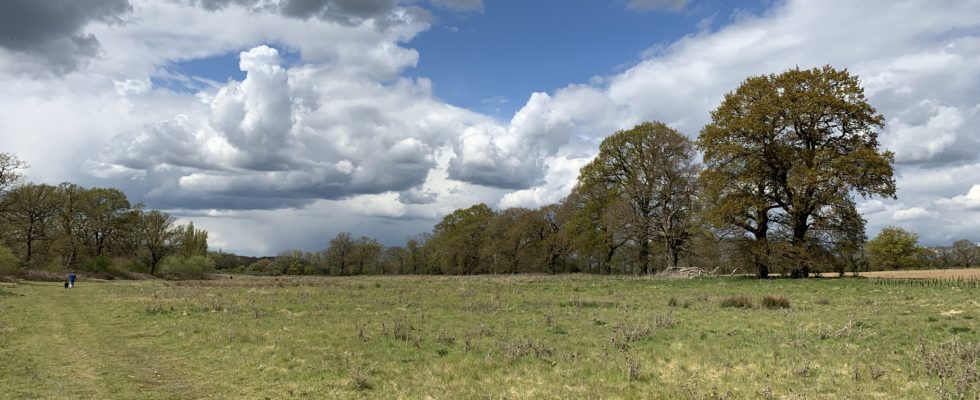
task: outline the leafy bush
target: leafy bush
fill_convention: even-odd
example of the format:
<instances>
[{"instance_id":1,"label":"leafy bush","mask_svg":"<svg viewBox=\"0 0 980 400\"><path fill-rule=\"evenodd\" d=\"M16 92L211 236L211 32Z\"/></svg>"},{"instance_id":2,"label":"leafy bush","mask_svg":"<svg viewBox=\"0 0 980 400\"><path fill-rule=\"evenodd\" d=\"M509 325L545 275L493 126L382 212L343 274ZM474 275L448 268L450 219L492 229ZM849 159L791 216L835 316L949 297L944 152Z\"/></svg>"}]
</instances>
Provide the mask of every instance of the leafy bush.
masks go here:
<instances>
[{"instance_id":1,"label":"leafy bush","mask_svg":"<svg viewBox=\"0 0 980 400\"><path fill-rule=\"evenodd\" d=\"M113 260L113 269L120 272L127 273L146 273L148 269L145 262L137 258L132 258L118 257Z\"/></svg>"},{"instance_id":2,"label":"leafy bush","mask_svg":"<svg viewBox=\"0 0 980 400\"><path fill-rule=\"evenodd\" d=\"M12 252L11 250L4 246L0 246L0 276L11 275L15 274L19 270L20 261Z\"/></svg>"},{"instance_id":3,"label":"leafy bush","mask_svg":"<svg viewBox=\"0 0 980 400\"><path fill-rule=\"evenodd\" d=\"M104 255L93 258L84 264L82 268L84 271L97 272L108 272L112 266L112 261L108 256L104 256Z\"/></svg>"},{"instance_id":4,"label":"leafy bush","mask_svg":"<svg viewBox=\"0 0 980 400\"><path fill-rule=\"evenodd\" d=\"M271 260L267 259L261 259L251 264L245 269L245 273L256 275L260 275L277 276L282 274L282 272Z\"/></svg>"},{"instance_id":5,"label":"leafy bush","mask_svg":"<svg viewBox=\"0 0 980 400\"><path fill-rule=\"evenodd\" d=\"M762 304L764 307L772 309L781 308L787 309L790 308L790 303L788 299L784 297L780 296L765 296L762 300Z\"/></svg>"},{"instance_id":6,"label":"leafy bush","mask_svg":"<svg viewBox=\"0 0 980 400\"><path fill-rule=\"evenodd\" d=\"M160 269L161 274L172 278L181 279L206 279L209 273L214 272L214 263L210 258L200 255L186 257L168 257L161 262Z\"/></svg>"},{"instance_id":7,"label":"leafy bush","mask_svg":"<svg viewBox=\"0 0 980 400\"><path fill-rule=\"evenodd\" d=\"M730 308L751 308L754 306L752 301L748 297L740 296L731 296L726 298L721 301L721 307Z\"/></svg>"}]
</instances>

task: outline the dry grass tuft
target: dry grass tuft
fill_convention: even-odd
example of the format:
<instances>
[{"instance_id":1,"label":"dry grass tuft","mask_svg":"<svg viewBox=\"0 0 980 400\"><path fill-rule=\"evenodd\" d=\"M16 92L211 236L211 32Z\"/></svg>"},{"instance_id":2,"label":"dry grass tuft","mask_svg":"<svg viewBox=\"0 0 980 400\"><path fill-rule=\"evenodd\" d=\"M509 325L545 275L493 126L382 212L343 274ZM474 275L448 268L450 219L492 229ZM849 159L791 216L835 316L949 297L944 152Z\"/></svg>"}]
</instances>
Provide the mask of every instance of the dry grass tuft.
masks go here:
<instances>
[{"instance_id":1,"label":"dry grass tuft","mask_svg":"<svg viewBox=\"0 0 980 400\"><path fill-rule=\"evenodd\" d=\"M790 309L790 301L786 298L782 296L773 296L769 295L762 298L762 304L765 308L774 309Z\"/></svg>"},{"instance_id":2,"label":"dry grass tuft","mask_svg":"<svg viewBox=\"0 0 980 400\"><path fill-rule=\"evenodd\" d=\"M755 307L752 300L747 297L743 296L731 296L726 298L721 301L721 307L726 308L741 308L747 309Z\"/></svg>"}]
</instances>

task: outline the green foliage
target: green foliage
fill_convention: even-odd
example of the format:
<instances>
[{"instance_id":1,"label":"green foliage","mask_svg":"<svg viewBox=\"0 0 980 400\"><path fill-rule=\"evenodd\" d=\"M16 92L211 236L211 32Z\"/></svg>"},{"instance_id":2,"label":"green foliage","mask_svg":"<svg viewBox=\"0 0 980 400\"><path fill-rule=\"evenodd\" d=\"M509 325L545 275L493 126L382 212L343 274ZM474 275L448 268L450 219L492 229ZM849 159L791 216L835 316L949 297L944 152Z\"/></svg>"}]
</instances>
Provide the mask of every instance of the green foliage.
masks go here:
<instances>
[{"instance_id":1,"label":"green foliage","mask_svg":"<svg viewBox=\"0 0 980 400\"><path fill-rule=\"evenodd\" d=\"M207 232L195 229L191 223L186 227L174 226L174 217L158 211L144 211L143 206L131 204L123 192L116 188L85 188L68 182L55 186L24 182L20 170L28 166L10 153L0 153L0 217L4 223L0 230L0 235L14 255L19 258L28 269L47 269L53 272L74 269L113 274L128 269L124 267L138 257L146 261L145 267L152 274L156 266L164 257L176 251L182 256L207 255Z\"/></svg>"},{"instance_id":2,"label":"green foliage","mask_svg":"<svg viewBox=\"0 0 980 400\"><path fill-rule=\"evenodd\" d=\"M626 231L626 237L638 246L636 263L640 272L653 273L650 244L654 241L662 243L667 268L677 267L683 246L687 243L694 228L695 202L699 167L695 162L695 151L693 143L680 133L661 122L645 122L631 129L617 132L602 141L598 156L580 171L579 182L583 192L594 194L600 202L619 205L612 210Z\"/></svg>"},{"instance_id":3,"label":"green foliage","mask_svg":"<svg viewBox=\"0 0 980 400\"><path fill-rule=\"evenodd\" d=\"M523 272L556 273L564 268L567 243L560 232L568 216L567 209L559 205L551 205L534 210L523 208L509 208L495 214L490 220L483 235L481 252L478 256L485 261L489 273L510 273Z\"/></svg>"},{"instance_id":4,"label":"green foliage","mask_svg":"<svg viewBox=\"0 0 980 400\"><path fill-rule=\"evenodd\" d=\"M168 256L160 263L160 273L167 277L181 279L206 279L210 273L214 273L214 262L206 256L200 255L196 255L188 257Z\"/></svg>"},{"instance_id":5,"label":"green foliage","mask_svg":"<svg viewBox=\"0 0 980 400\"><path fill-rule=\"evenodd\" d=\"M99 273L109 272L111 267L114 265L110 257L104 255L95 257L87 261L84 265L82 270L92 272L101 272Z\"/></svg>"},{"instance_id":6,"label":"green foliage","mask_svg":"<svg viewBox=\"0 0 980 400\"><path fill-rule=\"evenodd\" d=\"M354 245L354 240L350 232L341 232L336 235L329 243L324 252L324 256L330 269L332 274L341 275L346 275L350 273L351 259L353 257Z\"/></svg>"},{"instance_id":7,"label":"green foliage","mask_svg":"<svg viewBox=\"0 0 980 400\"><path fill-rule=\"evenodd\" d=\"M10 249L5 246L0 245L0 276L8 276L16 274L19 269L20 261L13 253Z\"/></svg>"},{"instance_id":8,"label":"green foliage","mask_svg":"<svg viewBox=\"0 0 980 400\"><path fill-rule=\"evenodd\" d=\"M766 75L749 78L733 92L726 95L721 105L711 113L712 121L699 133L698 146L704 153L705 171L701 176L706 197L709 201L707 219L722 227L737 227L752 235L758 243L757 262L760 277L767 275L768 234L771 226L778 223L787 233L794 248L794 258L804 275L813 260L811 246L833 247L838 242L861 242L865 223L856 212L851 192L865 196L894 196L893 153L880 150L876 130L883 126L884 118L867 102L858 78L845 71L827 66L808 70L792 69L777 75Z\"/></svg>"},{"instance_id":9,"label":"green foliage","mask_svg":"<svg viewBox=\"0 0 980 400\"><path fill-rule=\"evenodd\" d=\"M256 261L248 266L245 270L246 273L257 275L264 275L268 276L281 275L283 271L275 265L270 259L263 258Z\"/></svg>"},{"instance_id":10,"label":"green foliage","mask_svg":"<svg viewBox=\"0 0 980 400\"><path fill-rule=\"evenodd\" d=\"M166 257L170 255L178 248L182 230L174 229L175 217L155 210L147 212L139 212L137 237L142 249L146 252L148 274L154 274L159 263Z\"/></svg>"},{"instance_id":11,"label":"green foliage","mask_svg":"<svg viewBox=\"0 0 980 400\"><path fill-rule=\"evenodd\" d=\"M954 265L957 267L971 267L980 264L980 247L979 247L971 241L964 239L954 241L951 248L954 258Z\"/></svg>"},{"instance_id":12,"label":"green foliage","mask_svg":"<svg viewBox=\"0 0 980 400\"><path fill-rule=\"evenodd\" d=\"M130 226L129 213L131 206L125 195L121 190L114 188L92 188L81 192L77 211L84 216L78 227L77 234L89 240L92 254L97 257L105 256L117 241L123 238L125 230Z\"/></svg>"},{"instance_id":13,"label":"green foliage","mask_svg":"<svg viewBox=\"0 0 980 400\"><path fill-rule=\"evenodd\" d=\"M879 270L912 269L916 267L919 260L918 256L922 251L918 244L918 235L899 227L887 226L876 237L867 243L867 251L872 269Z\"/></svg>"},{"instance_id":14,"label":"green foliage","mask_svg":"<svg viewBox=\"0 0 980 400\"><path fill-rule=\"evenodd\" d=\"M41 244L45 241L53 239L57 232L55 223L59 205L58 193L55 187L43 184L26 184L15 187L5 194L4 202L8 205L4 211L4 217L8 223L9 235L13 240L22 245L24 251L22 257L25 263L32 265Z\"/></svg>"},{"instance_id":15,"label":"green foliage","mask_svg":"<svg viewBox=\"0 0 980 400\"><path fill-rule=\"evenodd\" d=\"M382 261L378 264L382 265L382 273L400 274L411 273L408 269L409 257L409 253L405 248L397 246L384 248L382 255Z\"/></svg>"},{"instance_id":16,"label":"green foliage","mask_svg":"<svg viewBox=\"0 0 980 400\"><path fill-rule=\"evenodd\" d=\"M363 236L354 242L353 251L351 255L351 259L355 274L374 273L386 273L382 269L381 258L383 246L375 239Z\"/></svg>"},{"instance_id":17,"label":"green foliage","mask_svg":"<svg viewBox=\"0 0 980 400\"><path fill-rule=\"evenodd\" d=\"M418 274L428 272L427 267L429 264L429 253L425 245L427 237L423 235L420 235L415 237L410 237L406 242L405 251L406 249L406 269L404 273Z\"/></svg>"},{"instance_id":18,"label":"green foliage","mask_svg":"<svg viewBox=\"0 0 980 400\"><path fill-rule=\"evenodd\" d=\"M15 154L4 152L0 152L0 193L4 193L8 189L20 183L23 179L23 174L19 171L28 167L27 163L17 158Z\"/></svg>"},{"instance_id":19,"label":"green foliage","mask_svg":"<svg viewBox=\"0 0 980 400\"><path fill-rule=\"evenodd\" d=\"M238 255L224 252L219 250L220 251L209 252L208 255L211 259L215 261L215 268L218 270L241 270L258 260L259 258Z\"/></svg>"},{"instance_id":20,"label":"green foliage","mask_svg":"<svg viewBox=\"0 0 980 400\"><path fill-rule=\"evenodd\" d=\"M128 257L118 257L113 260L113 270L118 272L131 273L145 273L145 265L138 258Z\"/></svg>"},{"instance_id":21,"label":"green foliage","mask_svg":"<svg viewBox=\"0 0 980 400\"><path fill-rule=\"evenodd\" d=\"M444 217L442 221L435 226L432 238L427 243L434 256L434 260L439 268L439 272L449 274L465 274L484 273L488 272L487 262L480 257L480 250L485 238L485 232L495 213L485 204L481 203L465 209L458 209Z\"/></svg>"},{"instance_id":22,"label":"green foliage","mask_svg":"<svg viewBox=\"0 0 980 400\"><path fill-rule=\"evenodd\" d=\"M568 245L581 257L588 261L585 270L592 272L608 274L613 272L613 259L616 254L626 243L627 239L623 227L624 219L619 217L617 210L621 209L622 199L614 196L607 195L607 191L596 188L590 188L586 189L579 185L562 202L563 207L570 209L571 214L567 222L563 227L561 233Z\"/></svg>"},{"instance_id":23,"label":"green foliage","mask_svg":"<svg viewBox=\"0 0 980 400\"><path fill-rule=\"evenodd\" d=\"M274 259L273 259L271 267L280 271L280 274L293 275L302 275L306 274L309 267L309 261L303 257L303 253L299 251L288 251L282 253Z\"/></svg>"},{"instance_id":24,"label":"green foliage","mask_svg":"<svg viewBox=\"0 0 980 400\"><path fill-rule=\"evenodd\" d=\"M179 244L177 251L182 257L189 257L197 255L208 255L208 241L207 243L208 233L204 230L195 228L192 221L185 226L179 226L175 228Z\"/></svg>"}]
</instances>

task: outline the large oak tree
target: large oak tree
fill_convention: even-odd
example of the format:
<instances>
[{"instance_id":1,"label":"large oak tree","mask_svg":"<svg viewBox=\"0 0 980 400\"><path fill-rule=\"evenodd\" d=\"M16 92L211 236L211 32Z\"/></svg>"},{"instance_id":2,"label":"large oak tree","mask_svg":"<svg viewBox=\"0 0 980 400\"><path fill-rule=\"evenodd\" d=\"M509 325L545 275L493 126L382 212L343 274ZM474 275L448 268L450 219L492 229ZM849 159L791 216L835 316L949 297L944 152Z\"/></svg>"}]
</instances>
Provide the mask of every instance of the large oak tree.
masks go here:
<instances>
[{"instance_id":1,"label":"large oak tree","mask_svg":"<svg viewBox=\"0 0 980 400\"><path fill-rule=\"evenodd\" d=\"M779 74L751 77L725 96L721 105L711 113L711 122L701 130L698 145L704 153L705 170L702 175L706 196L712 199L710 215L715 222L744 229L765 249L769 226L778 222L788 233L796 260L795 273L806 275L809 269L808 255L812 243L808 234L814 226L833 226L862 232L844 232L851 237L863 236L863 220L857 221L853 218L853 192L865 196L894 196L893 153L881 150L876 132L883 127L884 119L867 101L858 78L847 71L826 67L804 70L796 68ZM768 275L768 258L758 257L758 276Z\"/></svg>"},{"instance_id":2,"label":"large oak tree","mask_svg":"<svg viewBox=\"0 0 980 400\"><path fill-rule=\"evenodd\" d=\"M627 130L620 131L606 138L601 144L598 156L580 171L579 182L584 192L603 193L608 196L624 200L622 211L628 222L625 226L631 240L638 248L637 258L638 272L652 273L650 244L655 241L663 245L666 267L670 269L678 266L679 256L692 230L698 171L693 143L677 131L660 122L646 122Z\"/></svg>"}]
</instances>

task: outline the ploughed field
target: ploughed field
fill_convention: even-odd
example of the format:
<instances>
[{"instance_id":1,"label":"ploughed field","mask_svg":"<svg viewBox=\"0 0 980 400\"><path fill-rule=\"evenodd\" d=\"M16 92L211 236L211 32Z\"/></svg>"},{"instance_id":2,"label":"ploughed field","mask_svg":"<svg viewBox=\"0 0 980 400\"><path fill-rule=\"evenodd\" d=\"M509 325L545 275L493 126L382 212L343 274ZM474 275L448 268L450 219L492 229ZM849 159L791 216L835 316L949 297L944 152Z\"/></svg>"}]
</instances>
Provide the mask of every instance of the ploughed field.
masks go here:
<instances>
[{"instance_id":1,"label":"ploughed field","mask_svg":"<svg viewBox=\"0 0 980 400\"><path fill-rule=\"evenodd\" d=\"M949 269L927 270L884 271L863 272L859 274L864 277L875 278L915 279L952 279L975 280L980 280L980 268L971 268L969 269Z\"/></svg>"},{"instance_id":2,"label":"ploughed field","mask_svg":"<svg viewBox=\"0 0 980 400\"><path fill-rule=\"evenodd\" d=\"M0 283L0 399L210 398L249 399L320 398L693 398L827 398L977 398L980 385L980 289L951 285L921 286L881 285L870 279L755 280L740 278L669 279L581 276L277 278L236 277L209 281L80 281L74 290L65 290L60 283Z\"/></svg>"}]
</instances>

